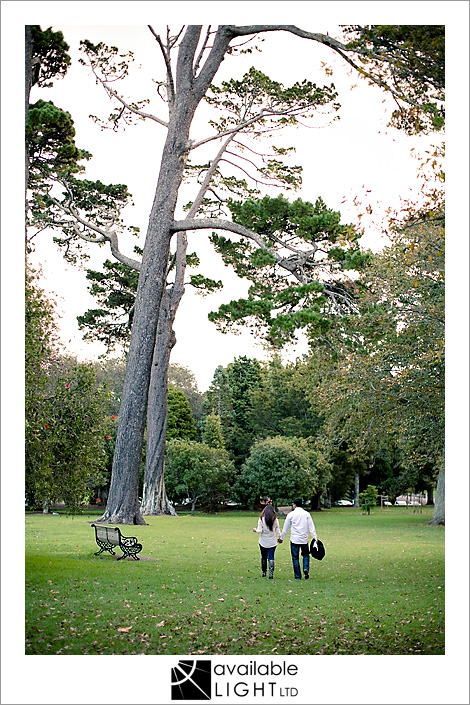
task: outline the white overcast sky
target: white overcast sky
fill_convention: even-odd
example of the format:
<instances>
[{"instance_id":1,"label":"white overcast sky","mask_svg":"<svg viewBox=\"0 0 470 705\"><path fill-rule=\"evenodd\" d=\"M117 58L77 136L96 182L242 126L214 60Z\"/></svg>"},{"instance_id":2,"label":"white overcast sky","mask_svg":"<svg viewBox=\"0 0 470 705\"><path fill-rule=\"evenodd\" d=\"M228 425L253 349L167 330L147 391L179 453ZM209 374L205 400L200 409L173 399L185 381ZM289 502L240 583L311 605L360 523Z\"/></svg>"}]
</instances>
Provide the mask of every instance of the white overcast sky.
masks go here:
<instances>
[{"instance_id":1,"label":"white overcast sky","mask_svg":"<svg viewBox=\"0 0 470 705\"><path fill-rule=\"evenodd\" d=\"M446 529L449 561L447 567L447 644L445 657L376 657L365 666L355 656L311 662L311 672L321 662L321 674L302 684L315 703L468 703L468 641L462 633L462 624L468 624L468 572L464 565L468 551L468 41L468 2L431 2L2 2L2 385L2 529L3 581L3 702L18 703L159 703L159 681L167 678L175 657L154 657L140 673L138 687L132 679L121 680L122 664L131 658L116 656L106 678L101 677L103 661L88 656L89 669L79 657L29 659L24 658L22 583L12 582L12 571L21 578L20 560L12 551L12 523L22 523L21 429L23 425L23 265L24 261L23 52L25 23L62 29L74 57L79 38L115 43L122 50L132 50L143 64L141 98L149 94L143 79L163 77L162 64L146 25L213 23L287 23L326 33L339 24L446 24L448 77L447 118L448 250L447 321L448 398L447 445L449 520ZM304 185L300 194L307 201L322 195L328 206L340 209L345 221L355 216L350 207L353 196L369 188L372 202L391 206L413 186L415 162L408 155L416 141L385 127L383 95L360 82L351 92L349 78L340 72L337 60L333 80L339 89L342 120L331 128L300 130L285 136L286 143L298 144L297 162L304 166ZM137 204L128 217L145 232L156 180L163 129L147 123L120 135L100 132L87 117L90 113L105 115L108 105L90 77L74 62L66 78L41 95L71 112L77 129L77 144L93 153L87 176L128 184ZM227 290L204 300L186 293L175 324L178 342L171 359L194 370L201 390L206 389L218 364L226 365L238 355L262 357L262 350L247 336L221 336L206 319L207 312L243 291L226 269L222 271ZM246 60L226 60L215 82L253 64L284 84L303 78L329 82L318 70L321 59L332 66L333 56L315 44L285 35L265 38L263 53ZM92 304L82 274L67 266L45 237L37 245L36 261L43 262L46 289L58 297L63 338L82 357L92 357L91 348L82 346L74 318ZM214 263L208 250L203 257L209 277ZM196 235L198 251L206 235ZM294 661L311 661L307 655Z\"/></svg>"}]
</instances>

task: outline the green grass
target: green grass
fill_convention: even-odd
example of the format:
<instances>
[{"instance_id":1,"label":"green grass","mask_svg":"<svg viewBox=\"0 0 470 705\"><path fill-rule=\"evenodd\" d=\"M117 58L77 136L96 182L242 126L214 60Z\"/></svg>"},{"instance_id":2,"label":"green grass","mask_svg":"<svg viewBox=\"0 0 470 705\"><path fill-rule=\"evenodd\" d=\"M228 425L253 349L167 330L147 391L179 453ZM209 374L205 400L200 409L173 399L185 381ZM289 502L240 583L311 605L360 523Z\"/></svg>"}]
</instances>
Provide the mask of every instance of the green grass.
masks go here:
<instances>
[{"instance_id":1,"label":"green grass","mask_svg":"<svg viewBox=\"0 0 470 705\"><path fill-rule=\"evenodd\" d=\"M26 515L26 654L275 654L284 655L307 654L444 654L444 528L427 526L431 513L429 508L418 514L403 508L377 509L369 516L362 516L358 510L342 508L313 515L319 538L323 539L327 554L322 562L311 559L311 580L294 581L288 539L276 549L275 580L261 578L258 539L252 531L257 515L247 512L233 512L212 516L147 517L148 526L123 527L124 535L136 535L143 546L142 556L151 560L117 562L110 554L93 555L97 549L90 517Z\"/></svg>"}]
</instances>

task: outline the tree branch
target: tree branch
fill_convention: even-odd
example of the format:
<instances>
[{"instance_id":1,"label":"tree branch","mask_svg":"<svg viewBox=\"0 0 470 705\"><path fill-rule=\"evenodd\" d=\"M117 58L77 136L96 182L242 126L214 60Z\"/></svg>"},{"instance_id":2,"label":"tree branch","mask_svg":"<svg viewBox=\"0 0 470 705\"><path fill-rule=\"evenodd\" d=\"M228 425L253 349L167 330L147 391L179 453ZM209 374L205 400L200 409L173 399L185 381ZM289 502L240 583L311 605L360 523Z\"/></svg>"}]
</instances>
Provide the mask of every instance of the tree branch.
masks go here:
<instances>
[{"instance_id":1,"label":"tree branch","mask_svg":"<svg viewBox=\"0 0 470 705\"><path fill-rule=\"evenodd\" d=\"M209 142L214 140L219 139L228 135L233 135L241 131L265 116L265 109L263 109L255 116L237 125L230 129L228 129L194 143L191 146L191 151Z\"/></svg>"},{"instance_id":2,"label":"tree branch","mask_svg":"<svg viewBox=\"0 0 470 705\"><path fill-rule=\"evenodd\" d=\"M168 128L169 124L168 122L163 120L152 114L146 113L129 105L118 93L102 82L103 86L107 92L118 100L126 109L144 119L149 119L154 121L163 126Z\"/></svg>"},{"instance_id":3,"label":"tree branch","mask_svg":"<svg viewBox=\"0 0 470 705\"><path fill-rule=\"evenodd\" d=\"M69 215L74 219L70 224L79 238L85 241L95 243L100 243L109 242L112 254L117 260L133 269L140 271L140 262L128 257L119 251L118 238L117 233L104 229L85 219L70 205L66 206L53 197L51 200L60 210ZM78 228L77 223L79 223L89 230L98 234L100 238L93 238Z\"/></svg>"},{"instance_id":4,"label":"tree branch","mask_svg":"<svg viewBox=\"0 0 470 705\"><path fill-rule=\"evenodd\" d=\"M356 64L347 54L347 52L354 52L369 59L373 58L382 61L386 60L383 54L377 54L368 50L359 48L358 47L349 49L342 43L330 36L319 33L308 32L293 25L266 25L234 26L224 26L225 31L233 37L244 36L248 35L274 31L285 31L300 37L312 40L322 44L328 47L337 53L356 71L390 93L395 97L415 107L421 107L419 104L390 87L384 80L372 74Z\"/></svg>"},{"instance_id":5,"label":"tree branch","mask_svg":"<svg viewBox=\"0 0 470 705\"><path fill-rule=\"evenodd\" d=\"M168 83L169 93L169 100L172 105L174 103L175 95L175 91L169 52L166 51L164 47L160 37L153 29L150 25L147 26L157 41L158 43L166 65Z\"/></svg>"}]
</instances>

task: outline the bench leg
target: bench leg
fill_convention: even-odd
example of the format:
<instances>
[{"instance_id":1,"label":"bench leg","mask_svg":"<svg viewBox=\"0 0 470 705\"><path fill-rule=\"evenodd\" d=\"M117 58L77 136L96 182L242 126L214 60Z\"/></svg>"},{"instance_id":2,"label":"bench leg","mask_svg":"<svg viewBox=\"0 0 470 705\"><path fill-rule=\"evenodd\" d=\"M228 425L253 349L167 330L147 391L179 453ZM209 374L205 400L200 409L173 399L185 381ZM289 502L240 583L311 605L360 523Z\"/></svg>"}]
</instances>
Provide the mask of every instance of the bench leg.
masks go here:
<instances>
[{"instance_id":1,"label":"bench leg","mask_svg":"<svg viewBox=\"0 0 470 705\"><path fill-rule=\"evenodd\" d=\"M140 560L140 558L134 554L128 552L124 552L122 556L118 557L117 561L118 560L125 559L123 558L129 557L133 558L135 560Z\"/></svg>"},{"instance_id":2,"label":"bench leg","mask_svg":"<svg viewBox=\"0 0 470 705\"><path fill-rule=\"evenodd\" d=\"M105 551L109 551L112 555L115 555L115 552L110 548L105 548L103 547L99 550L101 551L96 552L94 555L98 556L99 555Z\"/></svg>"}]
</instances>

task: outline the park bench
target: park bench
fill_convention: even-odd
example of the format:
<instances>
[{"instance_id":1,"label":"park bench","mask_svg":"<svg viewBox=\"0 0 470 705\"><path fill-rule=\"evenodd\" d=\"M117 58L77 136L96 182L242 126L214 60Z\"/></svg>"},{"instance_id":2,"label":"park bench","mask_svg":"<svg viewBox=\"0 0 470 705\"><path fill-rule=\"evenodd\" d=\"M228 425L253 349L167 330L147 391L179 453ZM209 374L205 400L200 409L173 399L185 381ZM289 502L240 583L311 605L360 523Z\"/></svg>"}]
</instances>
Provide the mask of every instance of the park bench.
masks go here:
<instances>
[{"instance_id":1,"label":"park bench","mask_svg":"<svg viewBox=\"0 0 470 705\"><path fill-rule=\"evenodd\" d=\"M142 545L138 543L136 537L124 537L118 527L111 527L93 524L95 531L95 536L96 542L100 549L95 555L100 555L103 551L108 551L113 555L115 555L113 548L118 547L123 551L123 555L116 560L120 560L128 556L136 560L140 560L136 554L142 550Z\"/></svg>"}]
</instances>

